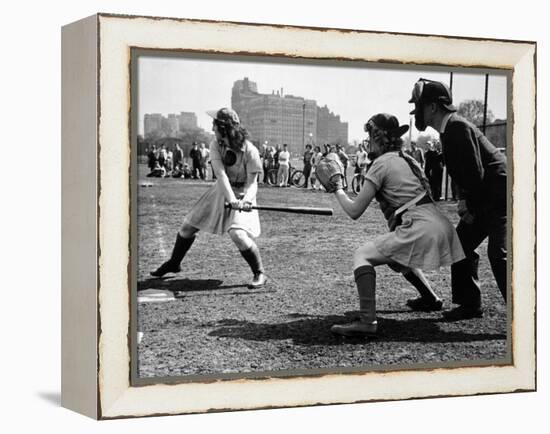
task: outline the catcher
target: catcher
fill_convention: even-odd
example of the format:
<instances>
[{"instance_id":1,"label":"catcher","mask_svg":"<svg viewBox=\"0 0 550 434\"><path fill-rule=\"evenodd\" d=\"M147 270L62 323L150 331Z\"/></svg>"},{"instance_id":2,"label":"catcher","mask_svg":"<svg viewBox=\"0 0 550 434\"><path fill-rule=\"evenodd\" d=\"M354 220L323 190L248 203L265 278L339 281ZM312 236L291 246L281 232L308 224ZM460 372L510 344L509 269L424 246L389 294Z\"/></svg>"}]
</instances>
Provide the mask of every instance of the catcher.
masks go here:
<instances>
[{"instance_id":1,"label":"catcher","mask_svg":"<svg viewBox=\"0 0 550 434\"><path fill-rule=\"evenodd\" d=\"M384 264L401 273L420 292L420 297L408 300L407 304L414 311L431 311L442 310L442 301L433 291L421 270L430 270L450 265L464 258L464 254L456 233L450 221L438 211L432 200L428 182L419 164L401 150L403 143L401 136L409 130L407 125L400 126L396 117L382 113L373 116L364 127L370 137L369 154L375 160L367 173L365 185L354 201L343 191L343 168L336 158L324 158L317 167L317 177L329 193L334 193L342 209L353 219L360 218L375 196L388 223L390 232L367 242L354 252L354 274L359 297L359 318L352 323L332 325L332 333L349 336L377 334L375 286L376 280L375 267Z\"/></svg>"},{"instance_id":2,"label":"catcher","mask_svg":"<svg viewBox=\"0 0 550 434\"><path fill-rule=\"evenodd\" d=\"M161 277L168 273L176 273L181 271L180 264L193 243L199 230L221 235L227 232L252 270L253 278L248 288L259 288L267 282L259 250L253 239L260 235L260 223L257 211L250 208L256 201L258 175L263 171L258 149L247 140L248 134L241 124L236 112L228 108L223 108L216 112L207 112L213 119L213 129L216 139L210 146L210 156L212 167L217 179L215 183L195 204L184 220L183 226L178 233L171 257L156 270L150 273L155 277ZM231 204L231 209L225 209L225 202Z\"/></svg>"}]
</instances>

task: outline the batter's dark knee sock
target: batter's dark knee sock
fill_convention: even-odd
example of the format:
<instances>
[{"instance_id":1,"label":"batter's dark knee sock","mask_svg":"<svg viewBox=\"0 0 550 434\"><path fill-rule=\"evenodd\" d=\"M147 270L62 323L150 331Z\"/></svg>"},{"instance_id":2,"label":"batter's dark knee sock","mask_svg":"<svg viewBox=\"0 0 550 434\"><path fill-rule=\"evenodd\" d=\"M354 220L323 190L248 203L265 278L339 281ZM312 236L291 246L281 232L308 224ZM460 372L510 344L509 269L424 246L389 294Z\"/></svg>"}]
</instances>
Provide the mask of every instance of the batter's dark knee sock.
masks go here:
<instances>
[{"instance_id":1,"label":"batter's dark knee sock","mask_svg":"<svg viewBox=\"0 0 550 434\"><path fill-rule=\"evenodd\" d=\"M254 242L251 247L245 250L240 252L243 257L249 265L254 275L261 273L264 273L263 263L261 258L259 249Z\"/></svg>"},{"instance_id":2,"label":"batter's dark knee sock","mask_svg":"<svg viewBox=\"0 0 550 434\"><path fill-rule=\"evenodd\" d=\"M181 271L180 264L184 257L187 252L193 243L196 237L188 238L184 238L178 233L171 255L171 257L158 268L150 273L153 277L162 277L168 273L176 273Z\"/></svg>"},{"instance_id":3,"label":"batter's dark knee sock","mask_svg":"<svg viewBox=\"0 0 550 434\"><path fill-rule=\"evenodd\" d=\"M437 296L433 293L432 289L428 286L412 271L405 272L403 275L407 281L413 285L417 290L422 298L426 299L428 301L434 301L438 300Z\"/></svg>"},{"instance_id":4,"label":"batter's dark knee sock","mask_svg":"<svg viewBox=\"0 0 550 434\"><path fill-rule=\"evenodd\" d=\"M192 245L195 240L194 236L190 238L183 238L178 232L176 240L169 261L175 265L179 265L185 256L187 252Z\"/></svg>"},{"instance_id":5,"label":"batter's dark knee sock","mask_svg":"<svg viewBox=\"0 0 550 434\"><path fill-rule=\"evenodd\" d=\"M376 275L374 267L369 265L364 265L354 269L354 275L359 297L359 303L361 316L361 320L367 322L374 322L376 319L376 298L375 294L376 280Z\"/></svg>"}]
</instances>

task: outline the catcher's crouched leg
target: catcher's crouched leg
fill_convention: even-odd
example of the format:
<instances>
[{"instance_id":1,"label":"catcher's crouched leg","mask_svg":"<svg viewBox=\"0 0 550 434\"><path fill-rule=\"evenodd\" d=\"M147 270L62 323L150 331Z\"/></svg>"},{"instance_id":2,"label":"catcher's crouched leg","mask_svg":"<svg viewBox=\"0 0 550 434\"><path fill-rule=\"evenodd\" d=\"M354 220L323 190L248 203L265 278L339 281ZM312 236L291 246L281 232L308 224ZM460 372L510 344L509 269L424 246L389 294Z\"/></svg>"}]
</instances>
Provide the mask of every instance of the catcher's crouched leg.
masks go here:
<instances>
[{"instance_id":1,"label":"catcher's crouched leg","mask_svg":"<svg viewBox=\"0 0 550 434\"><path fill-rule=\"evenodd\" d=\"M354 270L354 274L358 292L360 309L359 314L359 319L347 324L339 324L331 326L331 332L345 336L363 336L376 335L377 331L376 308L376 298L375 294L376 274L373 265L362 265Z\"/></svg>"}]
</instances>

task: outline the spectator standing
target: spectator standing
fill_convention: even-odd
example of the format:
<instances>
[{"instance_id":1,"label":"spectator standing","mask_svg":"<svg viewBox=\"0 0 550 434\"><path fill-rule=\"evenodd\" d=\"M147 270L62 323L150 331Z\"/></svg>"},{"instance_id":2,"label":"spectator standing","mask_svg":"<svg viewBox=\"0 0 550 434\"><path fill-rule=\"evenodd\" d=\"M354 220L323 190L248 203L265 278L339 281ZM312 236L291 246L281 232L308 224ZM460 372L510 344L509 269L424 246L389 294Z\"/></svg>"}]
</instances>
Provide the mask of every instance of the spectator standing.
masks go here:
<instances>
[{"instance_id":1,"label":"spectator standing","mask_svg":"<svg viewBox=\"0 0 550 434\"><path fill-rule=\"evenodd\" d=\"M312 147L310 144L306 145L306 149L303 156L303 163L304 165L303 172L305 179L305 181L304 188L308 189L308 181L310 177L312 168L312 159L314 154L312 150Z\"/></svg>"},{"instance_id":2,"label":"spectator standing","mask_svg":"<svg viewBox=\"0 0 550 434\"><path fill-rule=\"evenodd\" d=\"M206 147L204 143L200 143L200 149L199 147L200 155L201 178L201 179L205 180L206 179L207 171L207 163L209 159L209 151Z\"/></svg>"},{"instance_id":3,"label":"spectator standing","mask_svg":"<svg viewBox=\"0 0 550 434\"><path fill-rule=\"evenodd\" d=\"M153 172L158 162L158 160L157 153L158 153L157 149L155 145L153 145L151 149L149 151L147 155L148 161L148 167L151 173L152 172Z\"/></svg>"},{"instance_id":4,"label":"spectator standing","mask_svg":"<svg viewBox=\"0 0 550 434\"><path fill-rule=\"evenodd\" d=\"M274 156L274 168L278 169L279 167L279 155L281 151L281 145L279 144L277 144L275 149Z\"/></svg>"},{"instance_id":5,"label":"spectator standing","mask_svg":"<svg viewBox=\"0 0 550 434\"><path fill-rule=\"evenodd\" d=\"M425 162L423 151L421 149L417 147L415 142L411 142L410 147L410 149L406 151L406 153L413 157L419 164L422 168L424 168Z\"/></svg>"},{"instance_id":6,"label":"spectator standing","mask_svg":"<svg viewBox=\"0 0 550 434\"><path fill-rule=\"evenodd\" d=\"M344 170L344 175L343 182L344 190L347 190L348 186L347 179L347 171L349 160L349 158L343 149L341 145L336 145L337 153L339 159L343 166Z\"/></svg>"},{"instance_id":7,"label":"spectator standing","mask_svg":"<svg viewBox=\"0 0 550 434\"><path fill-rule=\"evenodd\" d=\"M165 145L163 144L160 149L159 151L158 158L159 165L163 168L165 168L166 167L167 153Z\"/></svg>"},{"instance_id":8,"label":"spectator standing","mask_svg":"<svg viewBox=\"0 0 550 434\"><path fill-rule=\"evenodd\" d=\"M264 169L263 183L266 184L268 183L268 173L273 167L274 169L274 157L275 151L273 147L274 146L270 146L266 145L263 158L263 171Z\"/></svg>"},{"instance_id":9,"label":"spectator standing","mask_svg":"<svg viewBox=\"0 0 550 434\"><path fill-rule=\"evenodd\" d=\"M174 169L181 169L180 165L181 166L183 162L183 153L181 147L176 142L175 148L173 154L173 163Z\"/></svg>"},{"instance_id":10,"label":"spectator standing","mask_svg":"<svg viewBox=\"0 0 550 434\"><path fill-rule=\"evenodd\" d=\"M197 143L193 142L191 151L190 152L190 157L192 161L192 168L193 178L196 179L200 178L203 179L202 173L201 160L201 154Z\"/></svg>"},{"instance_id":11,"label":"spectator standing","mask_svg":"<svg viewBox=\"0 0 550 434\"><path fill-rule=\"evenodd\" d=\"M438 202L441 198L441 188L443 172L443 157L440 148L436 147L431 141L427 141L428 149L425 154L425 168L424 166L425 173L429 181L433 199Z\"/></svg>"},{"instance_id":12,"label":"spectator standing","mask_svg":"<svg viewBox=\"0 0 550 434\"><path fill-rule=\"evenodd\" d=\"M317 189L316 182L317 184L317 179L315 175L316 167L323 157L323 155L319 146L315 146L313 153L313 155L311 161L312 166L311 181L311 185L313 190L317 190L318 188ZM319 189L321 189L320 185Z\"/></svg>"},{"instance_id":13,"label":"spectator standing","mask_svg":"<svg viewBox=\"0 0 550 434\"><path fill-rule=\"evenodd\" d=\"M166 162L166 166L167 172L169 172L173 170L173 152L170 150L168 150L167 153Z\"/></svg>"},{"instance_id":14,"label":"spectator standing","mask_svg":"<svg viewBox=\"0 0 550 434\"><path fill-rule=\"evenodd\" d=\"M358 149L356 153L355 166L354 174L361 174L366 166L368 162L368 155L363 144L364 143L360 143Z\"/></svg>"},{"instance_id":15,"label":"spectator standing","mask_svg":"<svg viewBox=\"0 0 550 434\"><path fill-rule=\"evenodd\" d=\"M280 187L284 187L288 186L288 181L290 161L290 154L288 151L288 145L284 143L283 150L279 152L278 159L279 166L278 173L278 182Z\"/></svg>"}]
</instances>

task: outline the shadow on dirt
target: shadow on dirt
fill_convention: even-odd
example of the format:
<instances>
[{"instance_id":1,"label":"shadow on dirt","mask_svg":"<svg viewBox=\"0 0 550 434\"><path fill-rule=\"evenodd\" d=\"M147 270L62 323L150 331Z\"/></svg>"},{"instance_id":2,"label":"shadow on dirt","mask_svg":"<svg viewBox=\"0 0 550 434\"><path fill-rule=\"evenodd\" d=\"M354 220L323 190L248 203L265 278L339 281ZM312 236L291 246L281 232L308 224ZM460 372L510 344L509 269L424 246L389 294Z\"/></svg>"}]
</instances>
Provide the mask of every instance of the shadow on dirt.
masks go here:
<instances>
[{"instance_id":1,"label":"shadow on dirt","mask_svg":"<svg viewBox=\"0 0 550 434\"><path fill-rule=\"evenodd\" d=\"M460 331L444 331L437 324L438 320L428 319L396 320L378 317L379 328L377 337L371 338L345 338L333 335L330 331L330 327L335 324L348 322L350 318L335 315L321 316L290 314L289 318L301 318L294 321L275 324L263 324L231 319L220 321L212 325L218 328L208 334L212 336L256 341L283 340L291 339L293 344L304 345L334 345L364 343L367 339L376 342L427 342L438 343L506 340L506 333L471 333Z\"/></svg>"},{"instance_id":2,"label":"shadow on dirt","mask_svg":"<svg viewBox=\"0 0 550 434\"><path fill-rule=\"evenodd\" d=\"M218 279L198 279L194 280L188 279L152 278L138 282L138 291L143 291L149 289L166 290L174 292L195 292L206 291L223 290L239 288L247 288L247 285L244 283L240 285L223 285L223 281Z\"/></svg>"}]
</instances>

